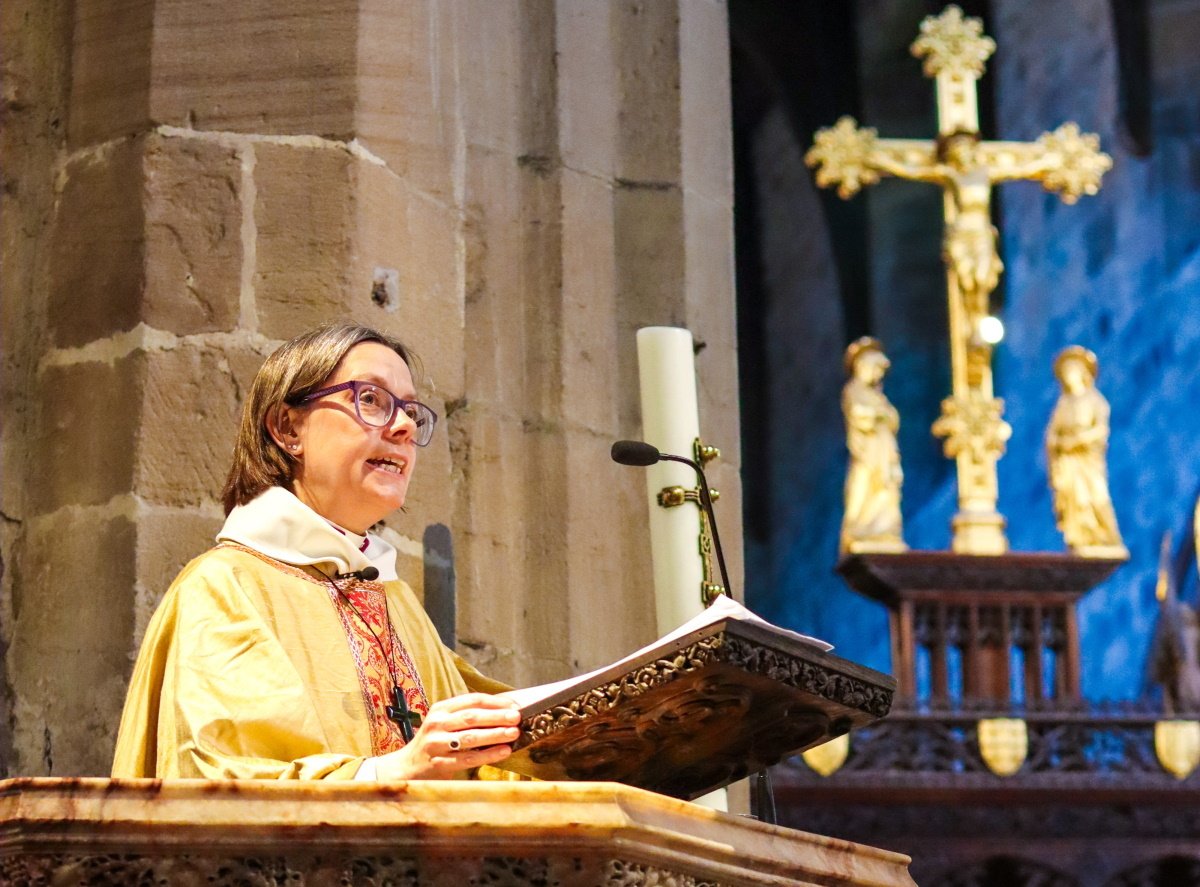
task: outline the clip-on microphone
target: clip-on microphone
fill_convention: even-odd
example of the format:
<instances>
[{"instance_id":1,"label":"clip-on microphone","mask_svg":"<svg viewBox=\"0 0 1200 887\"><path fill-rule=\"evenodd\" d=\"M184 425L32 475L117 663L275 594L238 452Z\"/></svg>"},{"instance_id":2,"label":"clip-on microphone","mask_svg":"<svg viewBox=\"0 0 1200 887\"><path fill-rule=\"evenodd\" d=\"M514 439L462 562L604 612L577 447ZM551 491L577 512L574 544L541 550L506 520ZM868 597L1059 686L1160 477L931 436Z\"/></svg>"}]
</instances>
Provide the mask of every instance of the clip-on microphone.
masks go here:
<instances>
[{"instance_id":1,"label":"clip-on microphone","mask_svg":"<svg viewBox=\"0 0 1200 887\"><path fill-rule=\"evenodd\" d=\"M373 581L377 579L380 574L378 569L373 566L369 566L362 569L362 570L336 574L336 579L357 579L365 581Z\"/></svg>"}]
</instances>

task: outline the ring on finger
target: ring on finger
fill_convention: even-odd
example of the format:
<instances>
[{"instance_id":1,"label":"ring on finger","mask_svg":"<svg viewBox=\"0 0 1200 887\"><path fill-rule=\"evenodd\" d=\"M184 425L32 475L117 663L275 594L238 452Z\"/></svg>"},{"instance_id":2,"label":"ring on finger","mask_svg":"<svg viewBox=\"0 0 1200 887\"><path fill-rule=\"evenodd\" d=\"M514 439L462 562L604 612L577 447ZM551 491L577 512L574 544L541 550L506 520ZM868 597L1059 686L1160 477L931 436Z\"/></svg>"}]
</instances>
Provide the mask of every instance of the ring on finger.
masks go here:
<instances>
[{"instance_id":1,"label":"ring on finger","mask_svg":"<svg viewBox=\"0 0 1200 887\"><path fill-rule=\"evenodd\" d=\"M454 752L458 751L463 747L458 737L451 737L447 743L450 751Z\"/></svg>"}]
</instances>

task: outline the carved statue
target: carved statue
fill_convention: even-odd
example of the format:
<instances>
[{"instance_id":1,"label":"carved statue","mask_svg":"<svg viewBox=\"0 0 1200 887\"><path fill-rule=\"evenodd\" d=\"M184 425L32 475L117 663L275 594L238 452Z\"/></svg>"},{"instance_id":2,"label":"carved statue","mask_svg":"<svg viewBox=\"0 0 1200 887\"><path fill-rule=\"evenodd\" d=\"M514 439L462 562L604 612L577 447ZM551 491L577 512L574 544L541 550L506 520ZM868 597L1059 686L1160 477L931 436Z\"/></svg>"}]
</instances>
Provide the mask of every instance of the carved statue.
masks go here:
<instances>
[{"instance_id":1,"label":"carved statue","mask_svg":"<svg viewBox=\"0 0 1200 887\"><path fill-rule=\"evenodd\" d=\"M1046 190L1059 193L1066 204L1097 192L1112 159L1100 149L1098 136L1081 132L1075 123L1065 123L1033 142L985 141L980 138L976 84L997 44L983 33L983 23L951 4L940 15L927 17L920 25L920 36L909 46L913 55L923 59L924 74L937 80L938 134L937 140L881 138L873 127L860 127L850 116L818 131L804 161L816 170L816 183L822 187L836 185L840 196L847 199L887 175L939 185L943 192L944 229L943 254L947 277L952 396L944 399L935 435L946 438L943 451L956 462L959 508L953 519L953 551L993 556L1008 550L1004 518L997 512L998 486L996 466L1012 429L1003 420L1003 401L993 395L992 348L984 323L988 316L988 302L1003 269L990 216L991 189L1000 182L1018 179L1039 180Z\"/></svg>"},{"instance_id":2,"label":"carved statue","mask_svg":"<svg viewBox=\"0 0 1200 887\"><path fill-rule=\"evenodd\" d=\"M990 202L993 184L999 181L1033 176L1045 168L1045 159L1038 157L1025 164L992 169L976 149L980 139L978 132L955 131L937 139L935 162L905 163L882 152L872 158L877 169L897 177L940 184L950 198L952 211L948 212L943 245L944 261L960 292L972 330L987 313L989 296L997 285L1004 266L997 249L998 233L991 219Z\"/></svg>"},{"instance_id":3,"label":"carved statue","mask_svg":"<svg viewBox=\"0 0 1200 887\"><path fill-rule=\"evenodd\" d=\"M842 402L850 458L844 488L845 507L839 547L843 553L862 552L898 552L908 550L902 538L901 489L903 477L896 437L899 425L898 412L882 392L882 382L890 364L878 340L865 336L846 348L844 362L849 378L843 389Z\"/></svg>"},{"instance_id":4,"label":"carved statue","mask_svg":"<svg viewBox=\"0 0 1200 887\"><path fill-rule=\"evenodd\" d=\"M1074 553L1087 557L1129 557L1122 541L1108 487L1106 456L1109 433L1110 405L1094 385L1099 365L1093 352L1079 346L1069 346L1057 356L1053 368L1063 390L1051 416L1046 435L1049 476L1057 524L1068 546Z\"/></svg>"}]
</instances>

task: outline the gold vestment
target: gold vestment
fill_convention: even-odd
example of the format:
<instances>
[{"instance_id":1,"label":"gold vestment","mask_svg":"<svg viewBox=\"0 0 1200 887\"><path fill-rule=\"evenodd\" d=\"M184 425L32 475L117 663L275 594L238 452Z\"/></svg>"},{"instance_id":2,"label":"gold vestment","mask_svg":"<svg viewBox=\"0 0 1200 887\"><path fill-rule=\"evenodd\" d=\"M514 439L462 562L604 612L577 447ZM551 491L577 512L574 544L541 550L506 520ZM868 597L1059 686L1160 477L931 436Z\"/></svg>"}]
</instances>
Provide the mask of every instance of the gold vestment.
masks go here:
<instances>
[{"instance_id":1,"label":"gold vestment","mask_svg":"<svg viewBox=\"0 0 1200 887\"><path fill-rule=\"evenodd\" d=\"M112 771L113 777L353 779L364 759L379 753L378 714L368 715L363 685L391 686L382 658L363 659L361 679L338 609L330 598L330 582L317 567L293 567L239 546L225 544L208 551L188 564L170 587L148 627L131 680L119 732ZM429 703L472 691L496 693L510 688L485 677L442 644L434 627L407 584L398 580L382 583L391 624L415 667Z\"/></svg>"}]
</instances>

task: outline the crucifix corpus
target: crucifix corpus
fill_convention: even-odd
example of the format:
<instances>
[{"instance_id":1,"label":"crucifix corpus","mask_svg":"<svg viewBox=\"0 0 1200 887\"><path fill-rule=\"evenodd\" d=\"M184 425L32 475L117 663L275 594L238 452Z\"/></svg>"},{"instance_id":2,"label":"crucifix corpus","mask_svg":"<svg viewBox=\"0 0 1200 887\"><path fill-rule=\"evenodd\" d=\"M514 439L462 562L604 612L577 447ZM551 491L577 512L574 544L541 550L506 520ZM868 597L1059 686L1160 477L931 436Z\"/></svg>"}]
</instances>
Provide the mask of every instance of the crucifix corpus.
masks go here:
<instances>
[{"instance_id":1,"label":"crucifix corpus","mask_svg":"<svg viewBox=\"0 0 1200 887\"><path fill-rule=\"evenodd\" d=\"M958 511L952 520L954 552L994 556L1008 551L1004 519L996 509L998 494L996 467L1012 429L1003 419L1003 400L994 396L991 365L992 349L984 323L989 316L989 299L1002 271L997 232L991 221L991 188L997 182L1019 179L1037 180L1071 205L1082 195L1096 193L1112 159L1100 150L1097 135L1081 133L1075 123L1066 123L1032 142L982 141L979 133L976 85L996 44L983 33L980 19L964 17L960 8L951 4L938 16L925 18L910 51L924 62L924 74L936 78L939 135L936 140L878 139L876 129L860 127L848 116L817 132L805 162L815 169L818 186L837 185L840 197L848 198L885 175L938 184L943 188L945 225L943 255L947 276L953 395L944 399L932 433L944 439L944 453L957 461Z\"/></svg>"}]
</instances>

